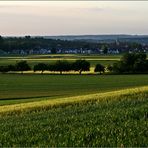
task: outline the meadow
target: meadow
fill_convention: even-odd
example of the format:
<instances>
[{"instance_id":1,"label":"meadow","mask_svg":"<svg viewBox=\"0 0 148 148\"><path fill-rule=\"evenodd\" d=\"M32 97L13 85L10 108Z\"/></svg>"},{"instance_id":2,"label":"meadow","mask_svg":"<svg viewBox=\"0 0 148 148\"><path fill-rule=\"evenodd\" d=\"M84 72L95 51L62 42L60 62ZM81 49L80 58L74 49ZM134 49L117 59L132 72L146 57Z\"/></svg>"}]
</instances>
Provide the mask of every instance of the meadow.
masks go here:
<instances>
[{"instance_id":1,"label":"meadow","mask_svg":"<svg viewBox=\"0 0 148 148\"><path fill-rule=\"evenodd\" d=\"M148 79L148 75L144 74L132 75L88 75L65 74L61 75L57 74L51 74L27 73L23 74L15 73L11 73L7 74L0 74L0 147L61 147L132 147L148 147ZM3 57L0 58L0 65L15 64L15 62L24 59L32 66L38 62L48 62L46 63L54 62L59 59L65 59L71 61L78 59L84 59L89 60L91 64L92 69L96 63L107 64L120 60L121 56L114 56L92 55L91 57L87 55L49 55L33 55L24 57L17 56Z\"/></svg>"},{"instance_id":2,"label":"meadow","mask_svg":"<svg viewBox=\"0 0 148 148\"><path fill-rule=\"evenodd\" d=\"M65 97L81 95L86 94L91 94L99 92L105 92L113 90L117 90L125 88L129 88L133 87L142 86L148 85L148 75L81 75L83 76L75 75L54 75L42 74L44 75L38 74L0 74L0 105L17 103L34 101L37 100L49 99L53 99L61 97Z\"/></svg>"}]
</instances>

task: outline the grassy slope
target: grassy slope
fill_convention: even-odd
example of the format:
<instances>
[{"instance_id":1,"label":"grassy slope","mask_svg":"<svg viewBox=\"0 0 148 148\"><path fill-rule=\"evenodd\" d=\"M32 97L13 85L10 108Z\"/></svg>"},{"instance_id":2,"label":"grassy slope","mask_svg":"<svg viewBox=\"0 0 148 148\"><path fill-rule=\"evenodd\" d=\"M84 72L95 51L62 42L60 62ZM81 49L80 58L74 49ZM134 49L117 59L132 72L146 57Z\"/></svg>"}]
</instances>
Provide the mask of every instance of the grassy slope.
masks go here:
<instances>
[{"instance_id":1,"label":"grassy slope","mask_svg":"<svg viewBox=\"0 0 148 148\"><path fill-rule=\"evenodd\" d=\"M25 74L27 75L15 74L0 74L0 105L18 103L32 101L47 99L62 98L60 97L74 96L88 94L96 93L101 92L105 92L113 90L119 90L123 88L127 88L141 86L148 85L148 75L106 75L98 76L86 75L81 76L77 75L62 75L64 76L56 75L33 75Z\"/></svg>"},{"instance_id":2,"label":"grassy slope","mask_svg":"<svg viewBox=\"0 0 148 148\"><path fill-rule=\"evenodd\" d=\"M76 97L62 99L56 100L51 100L33 103L29 103L17 105L3 106L0 107L1 112L0 123L0 142L1 146L108 146L142 146L148 146L148 139L147 141L148 133L148 109L148 87L142 87L140 88L123 90L105 93Z\"/></svg>"}]
</instances>

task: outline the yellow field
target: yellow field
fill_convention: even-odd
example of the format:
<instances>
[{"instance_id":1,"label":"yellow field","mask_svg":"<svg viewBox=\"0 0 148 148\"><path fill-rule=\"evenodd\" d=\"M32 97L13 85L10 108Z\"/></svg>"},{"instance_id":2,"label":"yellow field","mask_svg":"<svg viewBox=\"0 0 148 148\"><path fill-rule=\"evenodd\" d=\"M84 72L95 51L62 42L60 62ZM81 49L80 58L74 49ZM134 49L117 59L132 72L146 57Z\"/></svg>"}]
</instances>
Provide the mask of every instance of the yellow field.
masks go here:
<instances>
[{"instance_id":1,"label":"yellow field","mask_svg":"<svg viewBox=\"0 0 148 148\"><path fill-rule=\"evenodd\" d=\"M143 93L144 92L148 92L148 86L143 86L145 87L138 87L129 89L125 89L121 90L108 92L104 93L99 93L88 95L78 96L74 97L62 98L58 99L48 100L48 97L47 100L32 102L26 103L22 103L14 105L10 105L0 106L0 115L5 114L12 114L16 112L30 111L44 109L49 107L65 105L68 104L79 103L83 101L91 101L95 100L99 101L103 100L104 101L110 99L113 101L116 97L121 98L124 96L131 95L132 97L137 94Z\"/></svg>"}]
</instances>

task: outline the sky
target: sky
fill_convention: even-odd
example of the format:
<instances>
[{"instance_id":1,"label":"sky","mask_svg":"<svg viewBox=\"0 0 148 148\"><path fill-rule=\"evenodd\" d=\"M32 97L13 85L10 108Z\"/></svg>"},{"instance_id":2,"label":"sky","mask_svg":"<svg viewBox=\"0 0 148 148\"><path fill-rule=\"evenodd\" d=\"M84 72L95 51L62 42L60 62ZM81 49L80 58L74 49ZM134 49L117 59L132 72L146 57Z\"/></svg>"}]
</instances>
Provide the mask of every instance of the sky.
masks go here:
<instances>
[{"instance_id":1,"label":"sky","mask_svg":"<svg viewBox=\"0 0 148 148\"><path fill-rule=\"evenodd\" d=\"M36 35L84 35L107 34L148 34L148 1L0 1L0 35L5 36L13 36Z\"/></svg>"}]
</instances>

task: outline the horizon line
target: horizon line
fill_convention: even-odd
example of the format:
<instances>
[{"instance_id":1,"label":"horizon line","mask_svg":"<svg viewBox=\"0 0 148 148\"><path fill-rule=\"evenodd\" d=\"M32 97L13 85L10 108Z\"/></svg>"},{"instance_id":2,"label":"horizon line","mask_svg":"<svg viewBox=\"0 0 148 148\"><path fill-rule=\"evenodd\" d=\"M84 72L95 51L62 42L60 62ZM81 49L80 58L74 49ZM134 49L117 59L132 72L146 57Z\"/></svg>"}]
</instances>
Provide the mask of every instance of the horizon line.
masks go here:
<instances>
[{"instance_id":1,"label":"horizon line","mask_svg":"<svg viewBox=\"0 0 148 148\"><path fill-rule=\"evenodd\" d=\"M58 36L104 36L104 35L108 36L112 35L116 36L120 35L125 36L148 36L148 34L128 34L118 33L120 34L116 33L114 34L106 33L104 34L66 34L52 35L32 35L34 34L30 35L32 34L17 35L0 35L0 36L5 37L17 37L32 36L48 36L46 37L51 36L55 37Z\"/></svg>"}]
</instances>

